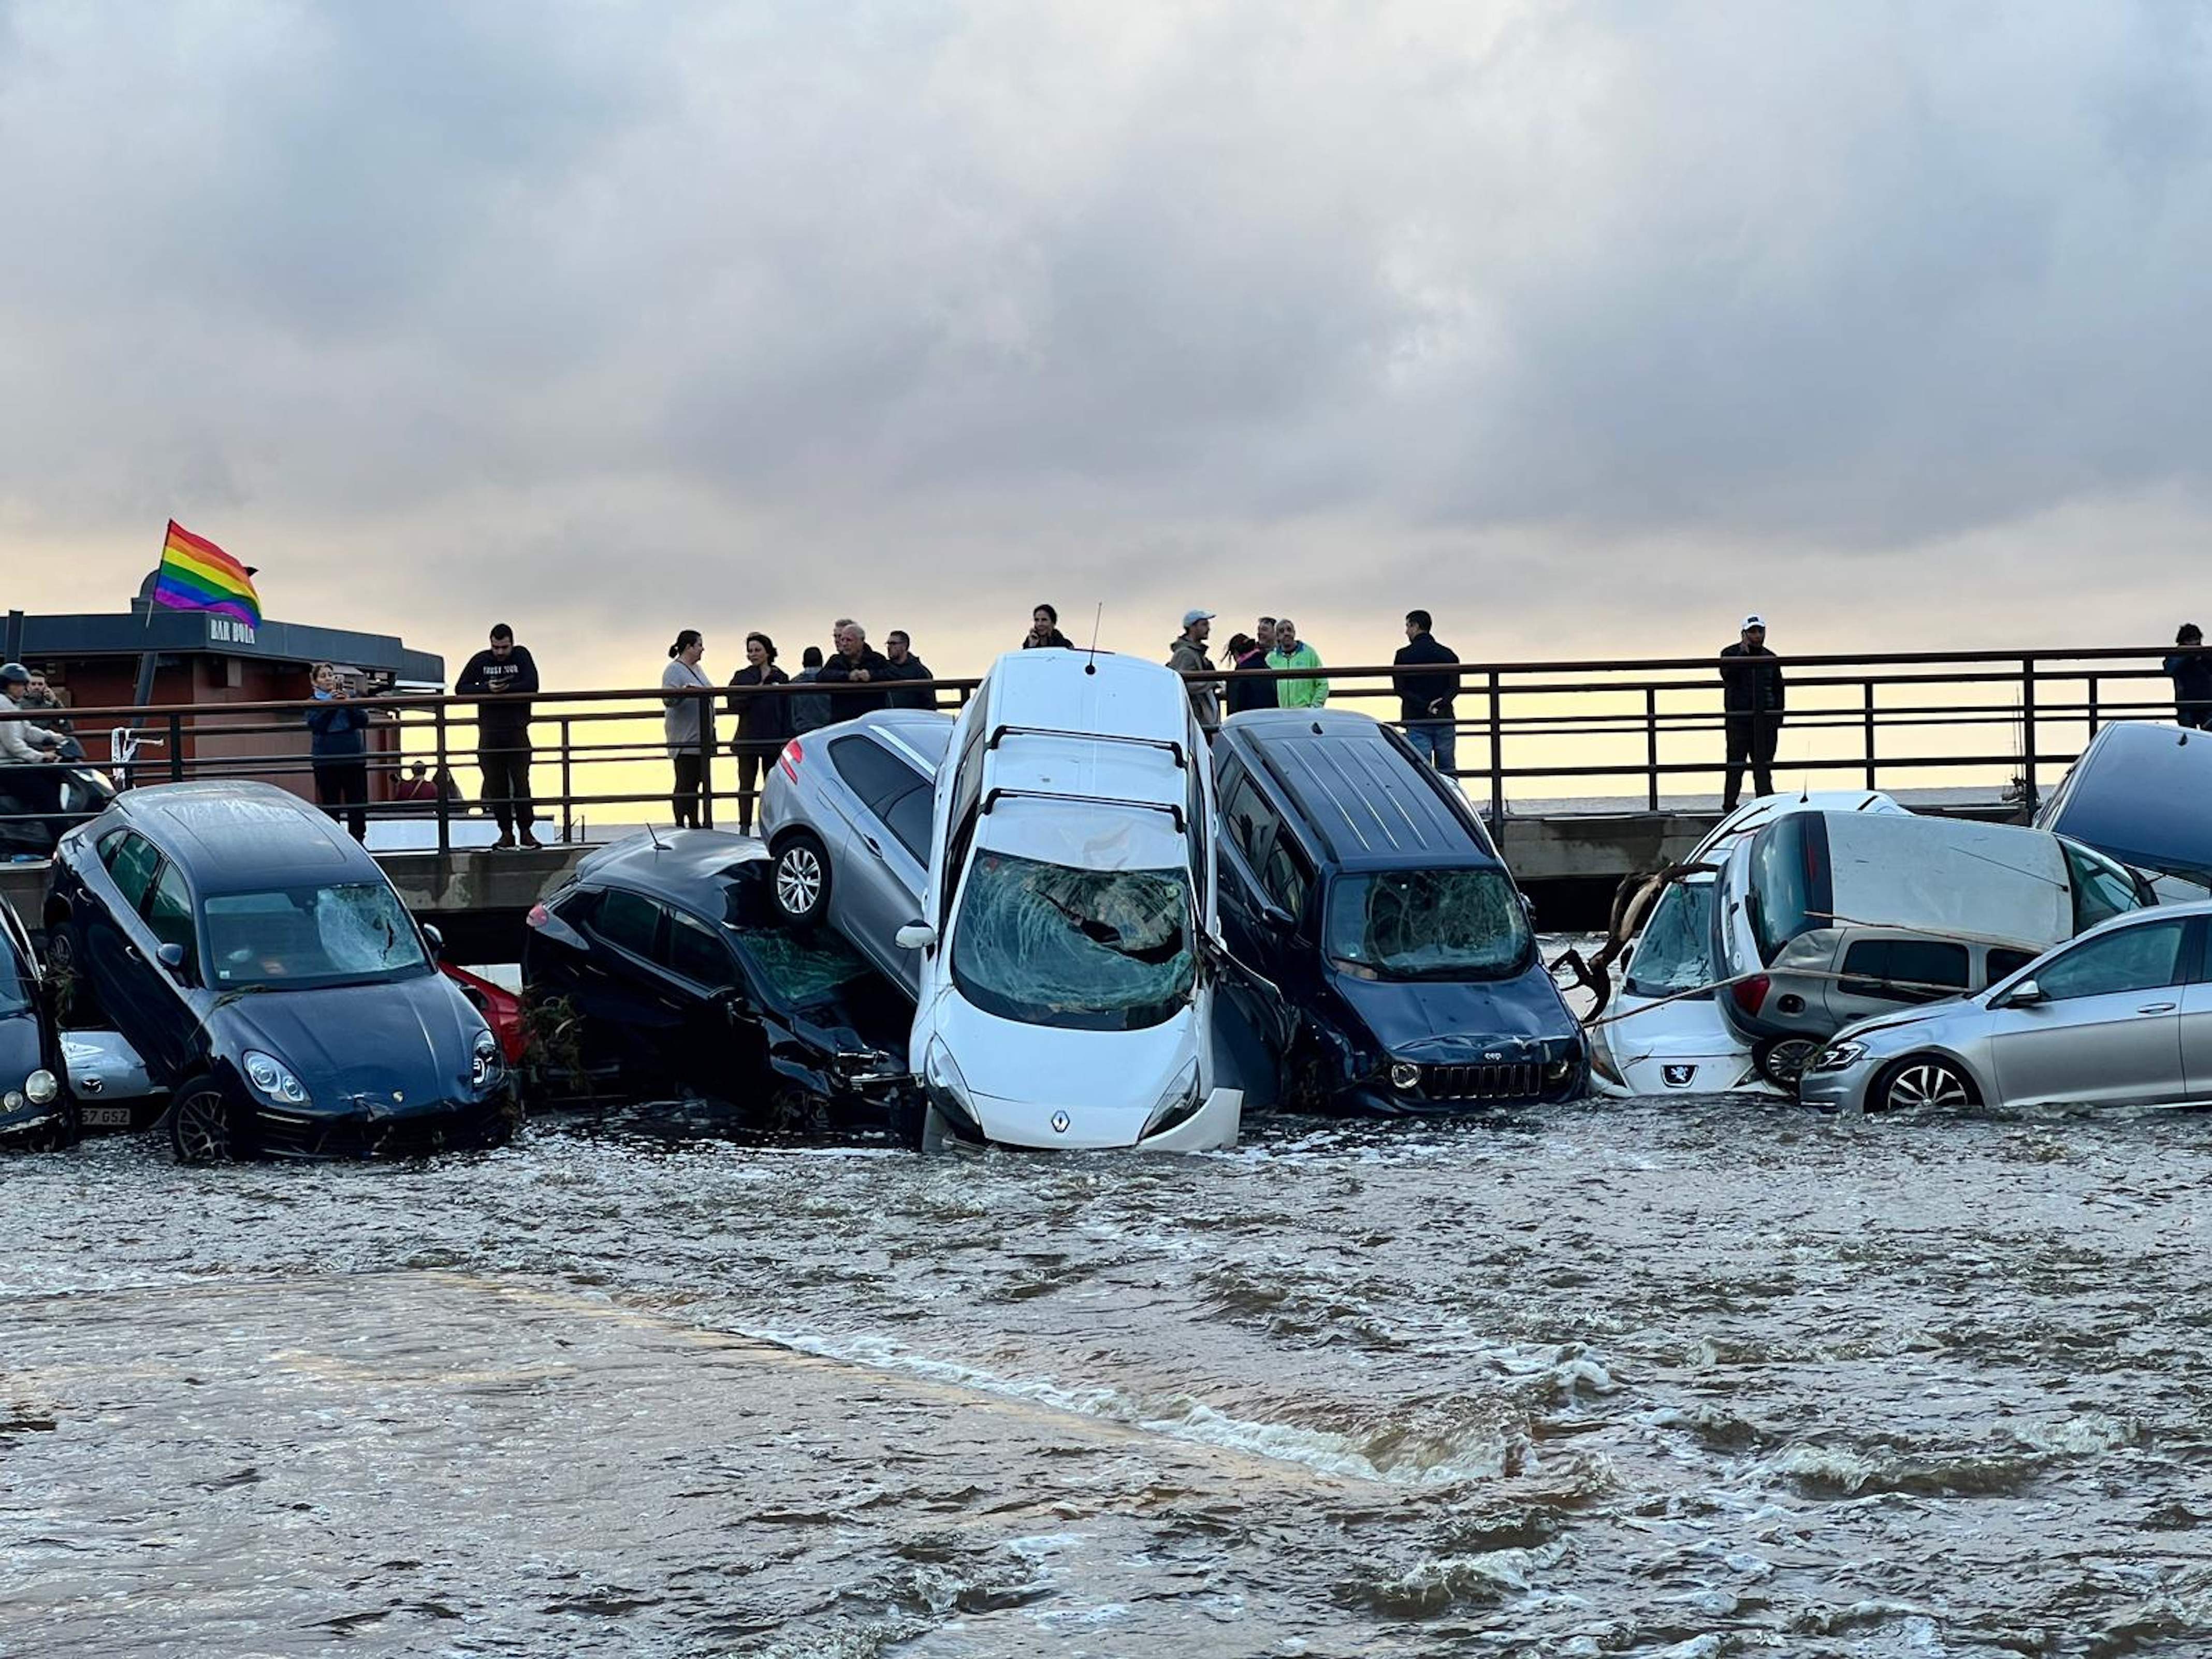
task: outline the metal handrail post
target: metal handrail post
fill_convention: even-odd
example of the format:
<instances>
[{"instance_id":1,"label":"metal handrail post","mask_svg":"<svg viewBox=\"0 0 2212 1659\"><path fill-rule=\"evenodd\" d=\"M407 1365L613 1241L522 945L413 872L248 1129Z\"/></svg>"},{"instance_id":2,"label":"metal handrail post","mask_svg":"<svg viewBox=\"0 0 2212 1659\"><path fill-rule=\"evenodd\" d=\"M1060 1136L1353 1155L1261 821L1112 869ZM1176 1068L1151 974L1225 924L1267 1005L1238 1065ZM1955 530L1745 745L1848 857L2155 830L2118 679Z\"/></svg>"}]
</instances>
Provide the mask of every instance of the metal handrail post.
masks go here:
<instances>
[{"instance_id":1,"label":"metal handrail post","mask_svg":"<svg viewBox=\"0 0 2212 1659\"><path fill-rule=\"evenodd\" d=\"M2021 696L2023 744L2022 800L2025 810L2032 815L2039 803L2036 720L2036 659L2030 655L2021 658Z\"/></svg>"},{"instance_id":2,"label":"metal handrail post","mask_svg":"<svg viewBox=\"0 0 2212 1659\"><path fill-rule=\"evenodd\" d=\"M1660 787L1657 687L1646 687L1644 693L1647 763L1647 799L1649 810L1656 813L1660 809Z\"/></svg>"},{"instance_id":3,"label":"metal handrail post","mask_svg":"<svg viewBox=\"0 0 2212 1659\"><path fill-rule=\"evenodd\" d=\"M171 712L167 718L169 774L172 782L182 782L186 776L182 740L183 723L181 712Z\"/></svg>"},{"instance_id":4,"label":"metal handrail post","mask_svg":"<svg viewBox=\"0 0 2212 1659\"><path fill-rule=\"evenodd\" d=\"M448 761L448 725L447 704L441 700L434 710L434 787L437 833L437 849L441 857L451 852L450 796L447 785L451 775Z\"/></svg>"},{"instance_id":5,"label":"metal handrail post","mask_svg":"<svg viewBox=\"0 0 2212 1659\"><path fill-rule=\"evenodd\" d=\"M1500 672L1494 668L1487 672L1487 690L1489 710L1489 757L1491 811L1492 824L1502 826L1504 812L1504 772L1502 756L1502 690Z\"/></svg>"},{"instance_id":6,"label":"metal handrail post","mask_svg":"<svg viewBox=\"0 0 2212 1659\"><path fill-rule=\"evenodd\" d=\"M560 738L560 769L562 818L562 841L566 844L573 840L573 801L574 794L572 765L572 729L570 718L564 714L559 720Z\"/></svg>"},{"instance_id":7,"label":"metal handrail post","mask_svg":"<svg viewBox=\"0 0 2212 1659\"><path fill-rule=\"evenodd\" d=\"M701 825L708 830L714 829L714 753L716 744L709 737L714 700L718 694L713 691L702 691L696 694L699 702L698 715L701 747Z\"/></svg>"},{"instance_id":8,"label":"metal handrail post","mask_svg":"<svg viewBox=\"0 0 2212 1659\"><path fill-rule=\"evenodd\" d=\"M2100 677L2093 674L2087 678L2087 736L2094 739L2100 727Z\"/></svg>"},{"instance_id":9,"label":"metal handrail post","mask_svg":"<svg viewBox=\"0 0 2212 1659\"><path fill-rule=\"evenodd\" d=\"M1876 699L1875 681L1869 677L1863 684L1863 737L1864 787L1869 793L1877 789L1876 742Z\"/></svg>"}]
</instances>

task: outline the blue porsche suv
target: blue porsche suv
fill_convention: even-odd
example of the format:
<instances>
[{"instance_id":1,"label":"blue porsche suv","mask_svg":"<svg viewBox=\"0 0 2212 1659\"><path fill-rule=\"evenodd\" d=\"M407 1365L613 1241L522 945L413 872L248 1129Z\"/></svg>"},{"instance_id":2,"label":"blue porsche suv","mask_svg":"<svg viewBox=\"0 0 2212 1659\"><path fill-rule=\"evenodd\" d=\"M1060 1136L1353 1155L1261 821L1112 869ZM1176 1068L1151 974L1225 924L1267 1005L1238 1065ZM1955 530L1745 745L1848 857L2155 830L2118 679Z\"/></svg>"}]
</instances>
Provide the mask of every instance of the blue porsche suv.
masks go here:
<instances>
[{"instance_id":1,"label":"blue porsche suv","mask_svg":"<svg viewBox=\"0 0 2212 1659\"><path fill-rule=\"evenodd\" d=\"M1222 915L1232 953L1279 988L1297 1018L1282 1094L1285 1104L1395 1115L1572 1098L1587 1088L1586 1042L1540 957L1526 903L1479 819L1452 782L1427 766L1396 732L1361 714L1333 710L1259 710L1224 721L1214 750L1218 797Z\"/></svg>"},{"instance_id":2,"label":"blue porsche suv","mask_svg":"<svg viewBox=\"0 0 2212 1659\"><path fill-rule=\"evenodd\" d=\"M246 1156L335 1157L413 1154L505 1141L518 1116L500 1048L483 1017L432 960L436 938L418 927L370 855L313 806L269 785L210 781L126 792L98 817L68 832L55 853L46 917L49 967L73 982L72 1018L104 1017L143 1057L152 1081L171 1090L165 1121L174 1152L185 1163Z\"/></svg>"}]
</instances>

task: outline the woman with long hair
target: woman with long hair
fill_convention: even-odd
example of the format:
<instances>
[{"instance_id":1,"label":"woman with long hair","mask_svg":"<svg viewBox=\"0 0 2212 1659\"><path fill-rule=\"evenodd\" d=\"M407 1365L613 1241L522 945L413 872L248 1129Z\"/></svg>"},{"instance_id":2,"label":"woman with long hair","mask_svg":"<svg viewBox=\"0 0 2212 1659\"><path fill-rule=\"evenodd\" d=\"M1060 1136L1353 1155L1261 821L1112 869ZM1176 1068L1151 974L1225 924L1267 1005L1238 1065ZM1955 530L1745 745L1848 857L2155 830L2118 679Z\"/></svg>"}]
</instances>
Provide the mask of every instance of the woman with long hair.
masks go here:
<instances>
[{"instance_id":1,"label":"woman with long hair","mask_svg":"<svg viewBox=\"0 0 2212 1659\"><path fill-rule=\"evenodd\" d=\"M1050 647L1073 648L1072 642L1058 629L1056 608L1048 603L1039 603L1033 610L1031 629L1023 642L1023 649Z\"/></svg>"},{"instance_id":2,"label":"woman with long hair","mask_svg":"<svg viewBox=\"0 0 2212 1659\"><path fill-rule=\"evenodd\" d=\"M777 649L771 637L757 630L744 635L747 665L732 676L726 702L738 729L730 746L738 766L739 835L750 834L754 824L757 781L794 731L793 718L794 697L787 694L762 696L758 688L790 684L790 677L776 665Z\"/></svg>"},{"instance_id":3,"label":"woman with long hair","mask_svg":"<svg viewBox=\"0 0 2212 1659\"><path fill-rule=\"evenodd\" d=\"M713 690L713 682L699 666L704 650L703 637L696 629L681 630L669 650L670 663L664 672L664 735L675 779L672 804L678 827L701 827L706 754L715 740L712 697L697 694Z\"/></svg>"}]
</instances>

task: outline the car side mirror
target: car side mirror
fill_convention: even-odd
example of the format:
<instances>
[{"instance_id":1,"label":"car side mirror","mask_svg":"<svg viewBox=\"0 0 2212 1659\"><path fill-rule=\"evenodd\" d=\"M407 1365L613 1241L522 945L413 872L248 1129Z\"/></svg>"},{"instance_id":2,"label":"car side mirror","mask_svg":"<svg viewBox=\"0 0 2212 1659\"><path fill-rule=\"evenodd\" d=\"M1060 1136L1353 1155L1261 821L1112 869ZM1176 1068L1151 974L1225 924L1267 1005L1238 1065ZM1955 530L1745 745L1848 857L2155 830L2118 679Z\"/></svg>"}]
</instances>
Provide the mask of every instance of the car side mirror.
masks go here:
<instances>
[{"instance_id":1,"label":"car side mirror","mask_svg":"<svg viewBox=\"0 0 2212 1659\"><path fill-rule=\"evenodd\" d=\"M2035 980L2030 978L2018 982L2004 994L2001 1006L2004 1007L2031 1006L2042 1003L2047 1000L2045 994Z\"/></svg>"},{"instance_id":2,"label":"car side mirror","mask_svg":"<svg viewBox=\"0 0 2212 1659\"><path fill-rule=\"evenodd\" d=\"M938 940L937 929L925 922L917 921L899 927L895 937L900 949L928 951L933 949Z\"/></svg>"},{"instance_id":3,"label":"car side mirror","mask_svg":"<svg viewBox=\"0 0 2212 1659\"><path fill-rule=\"evenodd\" d=\"M446 947L441 931L433 925L422 924L422 931L430 953L434 959L441 959Z\"/></svg>"},{"instance_id":4,"label":"car side mirror","mask_svg":"<svg viewBox=\"0 0 2212 1659\"><path fill-rule=\"evenodd\" d=\"M1524 890L1516 890L1522 905L1525 914L1531 922L1534 921L1538 911L1534 899Z\"/></svg>"},{"instance_id":5,"label":"car side mirror","mask_svg":"<svg viewBox=\"0 0 2212 1659\"><path fill-rule=\"evenodd\" d=\"M156 954L158 961L167 969L173 972L180 970L185 964L186 954L182 945L174 942L165 942L159 945Z\"/></svg>"}]
</instances>

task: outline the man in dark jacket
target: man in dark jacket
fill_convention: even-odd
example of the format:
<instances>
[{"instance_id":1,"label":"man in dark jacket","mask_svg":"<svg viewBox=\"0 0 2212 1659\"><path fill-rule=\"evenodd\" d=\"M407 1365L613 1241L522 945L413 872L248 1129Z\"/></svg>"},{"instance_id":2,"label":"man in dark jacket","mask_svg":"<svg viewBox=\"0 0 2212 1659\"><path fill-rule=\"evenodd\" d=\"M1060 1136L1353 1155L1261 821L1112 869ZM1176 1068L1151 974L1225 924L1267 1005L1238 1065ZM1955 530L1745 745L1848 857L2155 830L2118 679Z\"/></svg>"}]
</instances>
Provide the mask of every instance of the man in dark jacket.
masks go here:
<instances>
[{"instance_id":1,"label":"man in dark jacket","mask_svg":"<svg viewBox=\"0 0 2212 1659\"><path fill-rule=\"evenodd\" d=\"M817 683L825 685L873 686L886 678L890 663L883 655L868 647L864 628L855 622L845 621L839 626L836 637L837 651L822 667ZM832 720L842 722L890 706L888 692L869 690L831 694L828 698Z\"/></svg>"},{"instance_id":2,"label":"man in dark jacket","mask_svg":"<svg viewBox=\"0 0 2212 1659\"><path fill-rule=\"evenodd\" d=\"M1401 702L1400 719L1408 742L1439 770L1449 775L1455 769L1455 731L1454 703L1460 679L1456 672L1430 671L1393 674L1393 687ZM1460 663L1456 653L1433 638L1431 614L1419 609L1406 613L1405 629L1407 643L1395 653L1394 663L1401 668Z\"/></svg>"},{"instance_id":3,"label":"man in dark jacket","mask_svg":"<svg viewBox=\"0 0 2212 1659\"><path fill-rule=\"evenodd\" d=\"M2177 651L2165 658L2162 670L2173 680L2179 725L2188 729L2212 730L2212 654L2204 652L2203 630L2196 624L2186 623L2179 629L2176 638Z\"/></svg>"},{"instance_id":4,"label":"man in dark jacket","mask_svg":"<svg viewBox=\"0 0 2212 1659\"><path fill-rule=\"evenodd\" d=\"M902 630L894 630L886 636L885 666L878 678L889 681L927 682L935 678L925 662L911 653L909 635ZM896 708L933 709L935 706L935 694L932 691L901 689L888 693L888 706Z\"/></svg>"},{"instance_id":5,"label":"man in dark jacket","mask_svg":"<svg viewBox=\"0 0 2212 1659\"><path fill-rule=\"evenodd\" d=\"M1739 641L1719 653L1724 661L1719 673L1723 686L1727 754L1723 814L1736 808L1747 763L1752 769L1756 796L1773 793L1771 766L1784 710L1784 681L1774 653L1765 647L1766 626L1759 614L1744 618Z\"/></svg>"},{"instance_id":6,"label":"man in dark jacket","mask_svg":"<svg viewBox=\"0 0 2212 1659\"><path fill-rule=\"evenodd\" d=\"M516 644L511 627L501 623L490 629L489 647L471 657L455 684L456 696L487 697L477 708L477 761L483 778L483 802L500 828L496 848L510 848L519 845L533 849L541 846L532 833L535 816L531 788L530 697L540 690L539 676L530 651Z\"/></svg>"}]
</instances>

